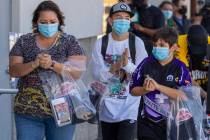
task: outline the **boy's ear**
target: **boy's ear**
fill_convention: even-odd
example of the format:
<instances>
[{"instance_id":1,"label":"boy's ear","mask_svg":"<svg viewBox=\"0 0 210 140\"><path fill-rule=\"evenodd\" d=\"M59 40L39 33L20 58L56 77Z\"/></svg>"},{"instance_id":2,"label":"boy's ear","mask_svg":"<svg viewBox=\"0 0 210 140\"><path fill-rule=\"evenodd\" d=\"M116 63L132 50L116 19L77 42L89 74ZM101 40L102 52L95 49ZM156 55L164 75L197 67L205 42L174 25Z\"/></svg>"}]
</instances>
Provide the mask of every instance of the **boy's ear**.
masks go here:
<instances>
[{"instance_id":1,"label":"boy's ear","mask_svg":"<svg viewBox=\"0 0 210 140\"><path fill-rule=\"evenodd\" d=\"M112 22L113 22L111 17L108 17L107 20L108 24L112 26Z\"/></svg>"},{"instance_id":2,"label":"boy's ear","mask_svg":"<svg viewBox=\"0 0 210 140\"><path fill-rule=\"evenodd\" d=\"M179 49L178 45L176 43L172 45L171 48L172 51L175 51Z\"/></svg>"}]
</instances>

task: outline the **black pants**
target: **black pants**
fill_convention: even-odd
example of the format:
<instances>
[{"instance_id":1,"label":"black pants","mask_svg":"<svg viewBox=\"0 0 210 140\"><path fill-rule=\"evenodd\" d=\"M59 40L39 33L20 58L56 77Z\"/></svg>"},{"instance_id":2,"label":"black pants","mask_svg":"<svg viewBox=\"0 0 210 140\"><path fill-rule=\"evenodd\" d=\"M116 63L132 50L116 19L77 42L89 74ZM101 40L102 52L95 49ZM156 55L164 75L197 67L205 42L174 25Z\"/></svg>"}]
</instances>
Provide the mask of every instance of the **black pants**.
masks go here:
<instances>
[{"instance_id":1,"label":"black pants","mask_svg":"<svg viewBox=\"0 0 210 140\"><path fill-rule=\"evenodd\" d=\"M130 120L126 120L124 121L123 121L115 123L111 123L103 122L102 120L101 124L102 130L102 134L103 140L134 140L135 133L136 127L136 121Z\"/></svg>"},{"instance_id":2,"label":"black pants","mask_svg":"<svg viewBox=\"0 0 210 140\"><path fill-rule=\"evenodd\" d=\"M137 130L138 140L166 140L167 138L166 125L166 121L158 122L160 123L155 123L151 121L146 118L139 118L138 121L138 126Z\"/></svg>"}]
</instances>

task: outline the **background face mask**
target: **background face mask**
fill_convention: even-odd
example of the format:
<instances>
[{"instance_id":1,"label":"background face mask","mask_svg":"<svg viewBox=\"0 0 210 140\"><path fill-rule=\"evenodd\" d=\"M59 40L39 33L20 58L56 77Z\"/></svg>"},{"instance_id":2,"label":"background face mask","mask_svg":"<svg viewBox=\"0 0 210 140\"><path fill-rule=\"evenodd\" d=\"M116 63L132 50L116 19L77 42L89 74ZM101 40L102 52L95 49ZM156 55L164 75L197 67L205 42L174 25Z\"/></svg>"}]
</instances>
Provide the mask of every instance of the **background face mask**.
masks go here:
<instances>
[{"instance_id":1,"label":"background face mask","mask_svg":"<svg viewBox=\"0 0 210 140\"><path fill-rule=\"evenodd\" d=\"M164 10L162 11L164 16L166 20L170 19L173 15L173 12L170 10Z\"/></svg>"},{"instance_id":2,"label":"background face mask","mask_svg":"<svg viewBox=\"0 0 210 140\"><path fill-rule=\"evenodd\" d=\"M112 27L114 31L117 35L122 35L126 33L126 31L127 33L130 28L130 20L122 19L118 19L113 21L113 26Z\"/></svg>"},{"instance_id":3,"label":"background face mask","mask_svg":"<svg viewBox=\"0 0 210 140\"><path fill-rule=\"evenodd\" d=\"M183 15L185 15L187 12L187 7L185 6L181 6L181 9L180 7L178 12Z\"/></svg>"},{"instance_id":4,"label":"background face mask","mask_svg":"<svg viewBox=\"0 0 210 140\"><path fill-rule=\"evenodd\" d=\"M38 29L40 33L44 36L48 38L53 36L58 30L58 23L50 24L43 24L39 23L38 25Z\"/></svg>"}]
</instances>

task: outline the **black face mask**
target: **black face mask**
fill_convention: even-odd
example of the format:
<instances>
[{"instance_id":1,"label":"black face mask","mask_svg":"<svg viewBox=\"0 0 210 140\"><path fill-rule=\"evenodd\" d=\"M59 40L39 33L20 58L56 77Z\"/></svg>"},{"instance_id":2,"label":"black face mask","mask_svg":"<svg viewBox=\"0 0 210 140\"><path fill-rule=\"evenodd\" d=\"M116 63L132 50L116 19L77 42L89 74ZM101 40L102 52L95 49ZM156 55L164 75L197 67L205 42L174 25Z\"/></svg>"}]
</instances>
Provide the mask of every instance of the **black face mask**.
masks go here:
<instances>
[{"instance_id":1,"label":"black face mask","mask_svg":"<svg viewBox=\"0 0 210 140\"><path fill-rule=\"evenodd\" d=\"M183 7L179 8L178 12L182 15L186 15L187 11L187 7L185 6L181 6Z\"/></svg>"}]
</instances>

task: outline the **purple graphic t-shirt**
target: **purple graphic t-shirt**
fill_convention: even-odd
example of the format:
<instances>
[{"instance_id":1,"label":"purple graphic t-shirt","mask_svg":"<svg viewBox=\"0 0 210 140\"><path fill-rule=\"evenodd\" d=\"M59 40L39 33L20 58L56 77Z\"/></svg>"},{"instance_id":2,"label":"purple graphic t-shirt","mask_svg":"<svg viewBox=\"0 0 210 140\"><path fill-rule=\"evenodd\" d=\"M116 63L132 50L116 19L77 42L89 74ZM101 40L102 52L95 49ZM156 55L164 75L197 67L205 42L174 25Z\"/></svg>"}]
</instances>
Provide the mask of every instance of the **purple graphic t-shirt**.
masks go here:
<instances>
[{"instance_id":1,"label":"purple graphic t-shirt","mask_svg":"<svg viewBox=\"0 0 210 140\"><path fill-rule=\"evenodd\" d=\"M130 90L137 86L143 86L144 79L145 79L147 75L154 79L157 82L162 85L173 88L177 88L181 86L186 86L191 84L191 79L188 71L184 63L183 63L177 59L173 59L170 63L163 66L153 57L151 56L152 57L148 57L142 61L142 62L137 68L133 74L132 79L132 81L130 85ZM159 91L156 90L148 93L143 96L144 102L144 115L149 119L153 121L158 122L162 120L167 117L170 106L169 101L170 103L169 97L168 97Z\"/></svg>"}]
</instances>

